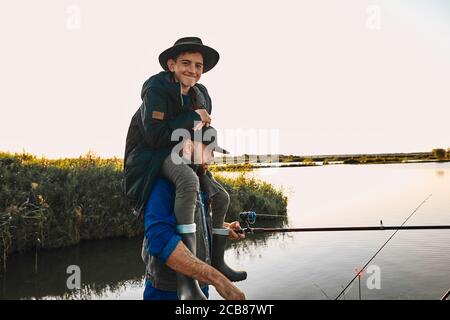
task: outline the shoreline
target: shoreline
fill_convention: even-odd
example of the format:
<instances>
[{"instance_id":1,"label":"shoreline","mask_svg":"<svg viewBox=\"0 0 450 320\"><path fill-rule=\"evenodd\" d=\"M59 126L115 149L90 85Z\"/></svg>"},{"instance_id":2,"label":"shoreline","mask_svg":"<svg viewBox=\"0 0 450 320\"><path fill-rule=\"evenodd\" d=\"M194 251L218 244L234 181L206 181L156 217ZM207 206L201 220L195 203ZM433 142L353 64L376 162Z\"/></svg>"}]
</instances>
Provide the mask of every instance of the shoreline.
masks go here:
<instances>
[{"instance_id":1,"label":"shoreline","mask_svg":"<svg viewBox=\"0 0 450 320\"><path fill-rule=\"evenodd\" d=\"M427 159L405 160L404 159L392 160L356 159L352 158L347 160L333 161L318 161L296 162L289 162L263 163L245 163L227 164L211 165L210 168L212 172L229 171L247 171L256 169L279 168L308 167L316 167L336 165L359 165L394 164L409 164L432 163L445 163L450 162L450 159L441 160L435 159Z\"/></svg>"}]
</instances>

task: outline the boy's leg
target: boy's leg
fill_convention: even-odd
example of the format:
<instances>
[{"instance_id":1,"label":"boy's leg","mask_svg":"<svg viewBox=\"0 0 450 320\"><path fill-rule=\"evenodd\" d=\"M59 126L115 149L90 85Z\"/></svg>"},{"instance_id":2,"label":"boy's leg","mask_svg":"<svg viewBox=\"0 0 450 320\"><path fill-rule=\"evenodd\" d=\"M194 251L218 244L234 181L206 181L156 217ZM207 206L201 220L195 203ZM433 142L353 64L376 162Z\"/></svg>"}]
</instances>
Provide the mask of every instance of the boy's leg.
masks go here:
<instances>
[{"instance_id":1,"label":"boy's leg","mask_svg":"<svg viewBox=\"0 0 450 320\"><path fill-rule=\"evenodd\" d=\"M199 177L200 185L202 190L208 193L208 197L209 197L211 201L212 221L212 228L223 228L223 224L225 220L225 216L229 206L230 202L230 198L228 193L222 185L214 179L210 172L207 173Z\"/></svg>"},{"instance_id":2,"label":"boy's leg","mask_svg":"<svg viewBox=\"0 0 450 320\"><path fill-rule=\"evenodd\" d=\"M223 227L224 219L229 206L230 200L229 194L220 183L213 178L210 172L207 173L199 177L200 183L202 190L207 192L211 203L213 235L212 244L211 265L217 269L227 277L231 281L241 281L246 279L247 275L246 271L237 271L228 266L224 260L224 255L226 243L228 236L228 229Z\"/></svg>"},{"instance_id":3,"label":"boy's leg","mask_svg":"<svg viewBox=\"0 0 450 320\"><path fill-rule=\"evenodd\" d=\"M194 215L197 199L199 192L199 181L198 177L192 169L180 159L178 159L180 164L175 164L172 159L180 156L171 153L164 161L161 170L161 175L174 184L176 191L174 210L177 222L178 225L193 224L194 222Z\"/></svg>"},{"instance_id":4,"label":"boy's leg","mask_svg":"<svg viewBox=\"0 0 450 320\"><path fill-rule=\"evenodd\" d=\"M166 178L175 185L176 193L174 207L174 211L177 223L176 230L181 236L182 241L187 248L196 256L196 226L194 222L194 218L199 190L199 181L197 176L191 168L187 164L183 163L180 157L176 154L172 154L167 157L163 163L161 171L162 176ZM198 281L180 273L177 273L177 295L180 300L206 300L206 297L200 288ZM173 158L177 158L177 164L174 163Z\"/></svg>"}]
</instances>

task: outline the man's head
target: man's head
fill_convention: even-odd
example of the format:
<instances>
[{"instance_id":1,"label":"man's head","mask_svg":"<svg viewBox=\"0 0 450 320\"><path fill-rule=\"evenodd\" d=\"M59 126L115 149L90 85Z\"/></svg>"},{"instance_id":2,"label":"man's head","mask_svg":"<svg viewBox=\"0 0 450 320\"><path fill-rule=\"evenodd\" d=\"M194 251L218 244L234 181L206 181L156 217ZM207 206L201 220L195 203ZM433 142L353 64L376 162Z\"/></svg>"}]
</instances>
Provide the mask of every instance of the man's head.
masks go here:
<instances>
[{"instance_id":1,"label":"man's head","mask_svg":"<svg viewBox=\"0 0 450 320\"><path fill-rule=\"evenodd\" d=\"M200 130L196 131L191 131L189 138L185 138L183 141L182 150L182 157L192 163L196 164L205 165L210 164L214 162L214 152L218 152L228 154L229 152L218 146L217 141L217 130L210 126L208 127L204 127Z\"/></svg>"},{"instance_id":2,"label":"man's head","mask_svg":"<svg viewBox=\"0 0 450 320\"><path fill-rule=\"evenodd\" d=\"M207 165L214 162L214 150L211 150L208 146L203 143L193 141L188 139L183 142L182 156L191 163L203 165Z\"/></svg>"},{"instance_id":3,"label":"man's head","mask_svg":"<svg viewBox=\"0 0 450 320\"><path fill-rule=\"evenodd\" d=\"M181 52L174 57L168 59L167 64L169 70L173 73L176 80L182 84L183 88L189 88L195 85L199 80L203 72L203 57L202 53L198 52Z\"/></svg>"}]
</instances>

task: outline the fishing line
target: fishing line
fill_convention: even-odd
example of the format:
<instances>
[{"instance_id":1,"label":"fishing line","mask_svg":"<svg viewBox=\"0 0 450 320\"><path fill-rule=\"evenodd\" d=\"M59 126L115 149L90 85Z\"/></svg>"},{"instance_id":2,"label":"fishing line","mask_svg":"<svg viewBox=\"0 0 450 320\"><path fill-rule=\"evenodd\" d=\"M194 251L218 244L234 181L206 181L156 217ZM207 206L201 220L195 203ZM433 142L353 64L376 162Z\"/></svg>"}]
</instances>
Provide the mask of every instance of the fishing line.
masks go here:
<instances>
[{"instance_id":1,"label":"fishing line","mask_svg":"<svg viewBox=\"0 0 450 320\"><path fill-rule=\"evenodd\" d=\"M400 229L397 229L386 241L378 250L361 269L361 270L365 270L368 265L386 245ZM416 208L406 219L401 225L400 227L402 227L414 214L432 195L431 193L427 198L420 203ZM355 279L359 276L360 272L358 272L347 285L339 294L334 300L338 300L348 287L352 284Z\"/></svg>"}]
</instances>

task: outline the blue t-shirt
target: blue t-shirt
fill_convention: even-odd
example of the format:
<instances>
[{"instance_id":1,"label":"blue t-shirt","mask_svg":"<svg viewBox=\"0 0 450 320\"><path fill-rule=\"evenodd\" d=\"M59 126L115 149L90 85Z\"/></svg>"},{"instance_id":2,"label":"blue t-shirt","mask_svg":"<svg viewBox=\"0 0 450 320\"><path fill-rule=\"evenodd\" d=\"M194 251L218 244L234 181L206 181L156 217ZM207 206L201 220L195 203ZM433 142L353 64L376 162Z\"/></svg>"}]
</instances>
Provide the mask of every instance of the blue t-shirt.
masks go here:
<instances>
[{"instance_id":1,"label":"blue t-shirt","mask_svg":"<svg viewBox=\"0 0 450 320\"><path fill-rule=\"evenodd\" d=\"M179 300L178 297L177 292L173 291L166 291L158 289L153 287L151 281L147 279L145 282L144 299L145 300ZM201 289L203 293L204 293L207 298L209 298L209 288L210 287L206 286L202 288Z\"/></svg>"},{"instance_id":2,"label":"blue t-shirt","mask_svg":"<svg viewBox=\"0 0 450 320\"><path fill-rule=\"evenodd\" d=\"M159 176L155 182L150 195L145 206L144 215L145 236L147 240L147 251L149 255L156 256L161 262L165 263L168 258L172 253L181 239L180 235L176 231L176 220L174 212L175 190L174 186L167 180ZM150 280L145 282L144 300L150 299L155 300L166 299L170 300L178 298L176 292L159 290L153 287ZM201 200L204 207L203 213L207 213L206 203L207 195L205 192L201 192ZM208 285L202 289L206 296L208 292ZM211 251L211 241L209 236L208 238L209 246Z\"/></svg>"},{"instance_id":3,"label":"blue t-shirt","mask_svg":"<svg viewBox=\"0 0 450 320\"><path fill-rule=\"evenodd\" d=\"M176 218L173 210L174 206L175 192L174 188L167 179L158 177L155 182L150 195L145 206L144 215L145 236L147 240L147 250L149 255L157 257L161 262L165 263L167 259L176 247L181 238L176 232Z\"/></svg>"}]
</instances>

